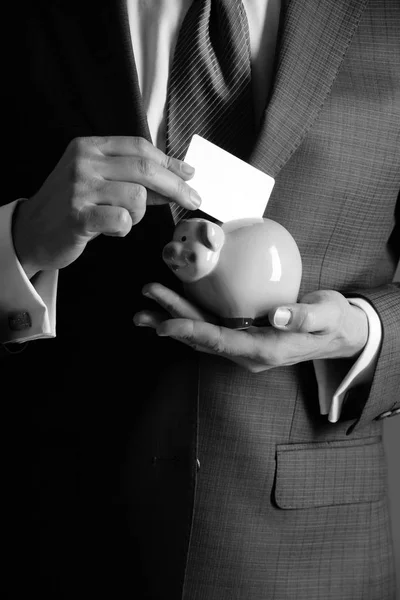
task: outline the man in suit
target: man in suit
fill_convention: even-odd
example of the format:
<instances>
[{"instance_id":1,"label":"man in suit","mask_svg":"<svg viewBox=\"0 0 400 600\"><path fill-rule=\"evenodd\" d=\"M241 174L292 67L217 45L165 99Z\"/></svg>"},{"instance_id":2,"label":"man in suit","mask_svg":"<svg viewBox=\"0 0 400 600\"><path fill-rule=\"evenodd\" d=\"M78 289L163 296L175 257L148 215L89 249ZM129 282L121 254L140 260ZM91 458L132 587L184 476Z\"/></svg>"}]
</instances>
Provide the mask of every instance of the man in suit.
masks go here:
<instances>
[{"instance_id":1,"label":"man in suit","mask_svg":"<svg viewBox=\"0 0 400 600\"><path fill-rule=\"evenodd\" d=\"M179 286L160 261L161 249L174 230L169 201L191 210L200 204L190 184L191 168L161 150L162 129L151 116L151 102L146 104L145 36L135 29L140 15L130 3L52 2L19 5L12 88L11 120L16 129L7 141L10 160L2 219L8 215L16 254L4 268L15 262L20 292L2 304L1 325L4 345L2 368L12 390L4 403L8 447L7 474L11 598L22 598L32 589L44 598L199 598L203 599L394 599L394 571L386 493L385 461L381 442L382 420L400 411L400 289L391 283L399 256L400 8L395 0L304 2L292 0L263 18L278 37L276 64L270 55L270 75L257 62L252 72L265 96L256 94L257 133L251 146L250 162L277 180L265 215L283 224L294 236L303 258L302 302L271 314L272 327L235 333L198 320L198 311L181 297ZM376 316L382 331L377 353L368 359L370 371L349 382L340 420L333 425L319 408L353 372L370 345L370 330ZM54 337L55 287L59 268L56 338L34 341L36 337ZM251 36L257 17L245 1ZM28 309L22 286L33 286ZM184 13L179 12L170 33L178 30Z\"/></svg>"}]
</instances>

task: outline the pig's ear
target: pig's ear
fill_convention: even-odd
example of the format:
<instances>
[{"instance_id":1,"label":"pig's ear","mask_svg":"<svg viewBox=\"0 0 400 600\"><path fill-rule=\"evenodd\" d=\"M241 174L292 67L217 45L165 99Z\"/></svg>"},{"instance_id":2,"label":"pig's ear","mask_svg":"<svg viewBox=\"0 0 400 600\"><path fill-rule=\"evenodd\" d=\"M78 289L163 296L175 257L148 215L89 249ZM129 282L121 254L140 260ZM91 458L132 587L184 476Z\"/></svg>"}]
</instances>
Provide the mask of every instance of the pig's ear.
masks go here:
<instances>
[{"instance_id":1,"label":"pig's ear","mask_svg":"<svg viewBox=\"0 0 400 600\"><path fill-rule=\"evenodd\" d=\"M201 222L199 228L199 237L202 243L208 248L215 252L221 249L224 243L225 237L224 232L221 227L215 224L210 221L206 221Z\"/></svg>"}]
</instances>

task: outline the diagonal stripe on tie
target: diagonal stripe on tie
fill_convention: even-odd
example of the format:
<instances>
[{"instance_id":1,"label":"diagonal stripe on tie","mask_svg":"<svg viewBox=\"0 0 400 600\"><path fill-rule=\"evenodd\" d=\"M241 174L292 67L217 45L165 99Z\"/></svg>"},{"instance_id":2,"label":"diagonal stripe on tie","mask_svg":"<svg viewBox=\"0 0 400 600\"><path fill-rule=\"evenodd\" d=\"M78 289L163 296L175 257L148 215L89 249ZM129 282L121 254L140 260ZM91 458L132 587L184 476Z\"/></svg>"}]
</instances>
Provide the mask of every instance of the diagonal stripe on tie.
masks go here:
<instances>
[{"instance_id":1,"label":"diagonal stripe on tie","mask_svg":"<svg viewBox=\"0 0 400 600\"><path fill-rule=\"evenodd\" d=\"M251 72L249 30L246 14L241 0L194 0L188 11L180 29L168 86L166 135L166 150L168 154L183 160L193 134L198 134L238 157L244 159L248 157L254 137L253 101L251 87ZM191 212L172 202L171 209L175 224Z\"/></svg>"}]
</instances>

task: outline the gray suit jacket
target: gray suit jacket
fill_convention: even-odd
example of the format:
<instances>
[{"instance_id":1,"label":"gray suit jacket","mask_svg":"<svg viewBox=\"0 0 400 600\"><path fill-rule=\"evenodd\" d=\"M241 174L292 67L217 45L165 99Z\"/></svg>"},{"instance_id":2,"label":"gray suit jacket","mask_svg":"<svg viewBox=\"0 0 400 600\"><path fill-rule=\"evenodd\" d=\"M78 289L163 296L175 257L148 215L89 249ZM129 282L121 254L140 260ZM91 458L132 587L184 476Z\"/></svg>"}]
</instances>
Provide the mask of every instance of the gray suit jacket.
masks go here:
<instances>
[{"instance_id":1,"label":"gray suit jacket","mask_svg":"<svg viewBox=\"0 0 400 600\"><path fill-rule=\"evenodd\" d=\"M190 600L394 600L394 570L386 494L386 465L382 447L382 415L392 415L400 408L400 288L391 282L400 253L400 6L397 0L289 0L283 9L274 83L250 162L277 179L265 215L283 224L295 238L302 254L304 271L301 293L323 288L363 297L373 304L383 323L383 342L372 386L351 391L341 421L334 425L319 415L317 388L312 364L306 363L254 375L225 360L204 356L131 325L132 314L146 304L139 291L149 279L177 286L160 260L161 247L170 239L173 225L168 211L156 206L125 240L98 238L89 245L80 259L60 273L57 340L32 342L23 352L3 357L2 376L13 383L13 394L4 405L9 453L6 478L10 532L7 542L13 598L40 591L41 598L184 598ZM9 87L14 92L7 115L15 127L6 144L11 158L4 184L11 186L3 201L33 194L58 160L72 137L90 135L148 135L129 38L128 24L123 2L44 1L19 3L10 22L18 24L11 49L14 67ZM49 385L32 398L32 382L45 376Z\"/></svg>"},{"instance_id":2,"label":"gray suit jacket","mask_svg":"<svg viewBox=\"0 0 400 600\"><path fill-rule=\"evenodd\" d=\"M331 425L318 415L317 395L311 365L299 365L254 376L226 362L204 357L201 365L199 391L199 471L184 598L210 600L220 598L273 599L302 598L354 600L394 598L392 562L386 500L386 476L379 415L400 407L400 290L391 281L399 251L400 225L394 228L400 178L400 5L396 2L289 2L285 16L274 87L251 163L276 177L276 186L264 215L285 225L298 242L304 263L302 292L325 288L362 295L376 307L384 325L384 341L371 390L353 390L346 404L357 418ZM393 246L387 245L391 233Z\"/></svg>"}]
</instances>

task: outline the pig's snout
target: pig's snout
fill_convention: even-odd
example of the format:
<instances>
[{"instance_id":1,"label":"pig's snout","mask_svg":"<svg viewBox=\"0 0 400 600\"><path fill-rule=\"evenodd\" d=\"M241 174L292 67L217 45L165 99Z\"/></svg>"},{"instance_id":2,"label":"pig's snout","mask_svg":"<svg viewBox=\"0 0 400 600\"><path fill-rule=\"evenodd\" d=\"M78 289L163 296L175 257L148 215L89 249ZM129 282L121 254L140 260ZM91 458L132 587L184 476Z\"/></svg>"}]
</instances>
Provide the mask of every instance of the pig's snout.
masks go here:
<instances>
[{"instance_id":1,"label":"pig's snout","mask_svg":"<svg viewBox=\"0 0 400 600\"><path fill-rule=\"evenodd\" d=\"M185 267L195 262L195 254L193 251L185 249L173 242L166 245L163 250L162 257L165 262L173 269L175 270L179 268Z\"/></svg>"},{"instance_id":2,"label":"pig's snout","mask_svg":"<svg viewBox=\"0 0 400 600\"><path fill-rule=\"evenodd\" d=\"M173 261L175 259L176 255L176 250L171 244L167 244L163 249L162 256L163 260L168 263Z\"/></svg>"}]
</instances>

